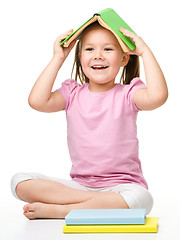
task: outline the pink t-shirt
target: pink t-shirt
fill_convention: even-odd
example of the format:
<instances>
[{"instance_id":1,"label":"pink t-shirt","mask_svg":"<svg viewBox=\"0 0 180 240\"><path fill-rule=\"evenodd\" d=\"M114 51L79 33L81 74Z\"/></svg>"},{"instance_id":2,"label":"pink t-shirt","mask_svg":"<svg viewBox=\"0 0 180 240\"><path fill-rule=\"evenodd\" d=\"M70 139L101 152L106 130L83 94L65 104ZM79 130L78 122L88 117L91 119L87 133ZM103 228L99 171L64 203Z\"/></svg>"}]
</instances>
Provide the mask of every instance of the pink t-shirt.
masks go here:
<instances>
[{"instance_id":1,"label":"pink t-shirt","mask_svg":"<svg viewBox=\"0 0 180 240\"><path fill-rule=\"evenodd\" d=\"M57 90L64 97L66 105L65 109L67 120L67 138L70 156L72 161L72 167L70 175L73 180L85 186L92 187L102 187L111 186L123 183L136 183L148 188L147 184L143 176L141 165L138 155L138 145L136 121L138 111L139 111L133 101L133 96L137 89L145 87L144 83L138 78L134 78L129 85L116 84L115 87L105 92L90 92L88 83L81 85L72 79L64 81L61 88Z\"/></svg>"}]
</instances>

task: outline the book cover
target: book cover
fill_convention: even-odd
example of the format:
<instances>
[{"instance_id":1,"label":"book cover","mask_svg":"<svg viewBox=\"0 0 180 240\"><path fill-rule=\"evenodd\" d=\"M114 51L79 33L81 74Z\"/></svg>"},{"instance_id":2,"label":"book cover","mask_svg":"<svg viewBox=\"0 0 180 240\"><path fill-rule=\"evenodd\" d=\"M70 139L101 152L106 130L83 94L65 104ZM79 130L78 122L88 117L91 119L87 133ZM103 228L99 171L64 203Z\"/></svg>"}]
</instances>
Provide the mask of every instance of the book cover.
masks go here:
<instances>
[{"instance_id":1,"label":"book cover","mask_svg":"<svg viewBox=\"0 0 180 240\"><path fill-rule=\"evenodd\" d=\"M145 214L146 210L144 209L74 209L69 212L65 218L65 221L66 225L90 225L90 224L94 225L101 224L99 225L110 224L144 224L146 218Z\"/></svg>"},{"instance_id":2,"label":"book cover","mask_svg":"<svg viewBox=\"0 0 180 240\"><path fill-rule=\"evenodd\" d=\"M131 38L125 36L119 31L120 27L122 27L129 30L129 31L134 32L124 20L111 8L108 8L94 14L93 17L92 17L83 24L69 36L60 43L60 45L62 45L65 47L67 47L73 40L78 38L78 37L85 28L91 24L96 21L98 21L100 25L111 31L115 36L119 42L124 52L127 52L136 48L135 44Z\"/></svg>"},{"instance_id":3,"label":"book cover","mask_svg":"<svg viewBox=\"0 0 180 240\"><path fill-rule=\"evenodd\" d=\"M63 228L63 232L66 233L157 233L159 225L158 222L158 218L152 217L147 217L144 225L64 225Z\"/></svg>"}]
</instances>

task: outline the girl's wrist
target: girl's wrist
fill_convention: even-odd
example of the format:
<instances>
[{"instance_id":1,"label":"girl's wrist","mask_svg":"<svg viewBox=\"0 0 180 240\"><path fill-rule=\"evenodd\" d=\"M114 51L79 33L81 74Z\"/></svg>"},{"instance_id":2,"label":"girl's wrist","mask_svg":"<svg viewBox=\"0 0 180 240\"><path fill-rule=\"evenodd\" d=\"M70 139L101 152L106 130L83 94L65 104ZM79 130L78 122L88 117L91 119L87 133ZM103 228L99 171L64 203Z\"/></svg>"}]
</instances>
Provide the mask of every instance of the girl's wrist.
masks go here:
<instances>
[{"instance_id":1,"label":"girl's wrist","mask_svg":"<svg viewBox=\"0 0 180 240\"><path fill-rule=\"evenodd\" d=\"M52 60L58 63L59 63L60 67L62 65L65 59L61 56L57 54L54 54Z\"/></svg>"},{"instance_id":2,"label":"girl's wrist","mask_svg":"<svg viewBox=\"0 0 180 240\"><path fill-rule=\"evenodd\" d=\"M150 48L146 45L146 47L145 47L140 55L142 58L146 55L150 53L151 53L151 52Z\"/></svg>"}]
</instances>

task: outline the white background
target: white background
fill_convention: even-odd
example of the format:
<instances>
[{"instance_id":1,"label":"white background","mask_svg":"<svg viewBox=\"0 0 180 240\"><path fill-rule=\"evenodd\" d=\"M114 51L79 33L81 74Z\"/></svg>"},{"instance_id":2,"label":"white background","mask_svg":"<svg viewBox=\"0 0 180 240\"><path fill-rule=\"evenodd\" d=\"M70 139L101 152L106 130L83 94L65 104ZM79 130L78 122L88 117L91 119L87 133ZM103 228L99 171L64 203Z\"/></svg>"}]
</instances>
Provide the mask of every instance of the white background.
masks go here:
<instances>
[{"instance_id":1,"label":"white background","mask_svg":"<svg viewBox=\"0 0 180 240\"><path fill-rule=\"evenodd\" d=\"M125 1L93 0L89 1L33 0L29 1L17 0L7 0L0 3L0 87L0 124L0 158L1 164L0 183L1 201L0 206L3 216L0 221L8 216L10 220L12 216L21 217L23 203L12 197L10 190L10 181L13 174L20 171L37 172L56 177L69 178L69 173L71 166L66 139L66 121L65 112L47 114L38 112L30 108L28 104L28 95L34 83L41 72L52 58L53 50L53 44L58 35L69 29L78 27L96 12L108 7L112 8L126 21L137 34L141 36L151 49L159 62L167 81L169 92L168 101L161 107L153 111L140 112L138 118L138 134L140 145L140 156L144 174L154 198L154 206L152 214L159 216L164 213L166 217L171 216L172 211L177 212L180 208L176 204L179 198L179 164L180 156L179 137L180 133L179 94L180 81L179 74L179 24L180 20L178 0L166 1L155 1L131 0ZM73 50L59 73L53 89L59 88L64 80L70 78L74 54ZM145 82L143 68L141 64L141 79ZM27 220L22 217L22 222Z\"/></svg>"}]
</instances>

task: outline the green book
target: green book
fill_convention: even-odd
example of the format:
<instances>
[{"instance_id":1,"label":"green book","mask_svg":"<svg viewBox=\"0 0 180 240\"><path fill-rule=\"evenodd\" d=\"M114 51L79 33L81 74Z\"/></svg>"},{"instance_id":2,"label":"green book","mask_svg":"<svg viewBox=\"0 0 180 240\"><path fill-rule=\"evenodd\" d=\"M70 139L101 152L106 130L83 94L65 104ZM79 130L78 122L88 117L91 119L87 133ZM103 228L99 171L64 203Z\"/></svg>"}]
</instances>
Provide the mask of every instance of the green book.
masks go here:
<instances>
[{"instance_id":1,"label":"green book","mask_svg":"<svg viewBox=\"0 0 180 240\"><path fill-rule=\"evenodd\" d=\"M113 9L109 8L108 8L94 14L93 17L92 17L81 26L65 39L59 44L64 46L62 47L67 47L73 40L78 38L78 37L85 28L96 21L98 21L100 25L109 30L114 34L122 48L124 52L127 52L131 50L133 51L135 48L136 47L135 44L132 39L123 35L119 30L120 27L122 27L129 30L129 31L134 32L128 25Z\"/></svg>"}]
</instances>

